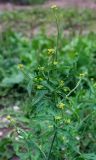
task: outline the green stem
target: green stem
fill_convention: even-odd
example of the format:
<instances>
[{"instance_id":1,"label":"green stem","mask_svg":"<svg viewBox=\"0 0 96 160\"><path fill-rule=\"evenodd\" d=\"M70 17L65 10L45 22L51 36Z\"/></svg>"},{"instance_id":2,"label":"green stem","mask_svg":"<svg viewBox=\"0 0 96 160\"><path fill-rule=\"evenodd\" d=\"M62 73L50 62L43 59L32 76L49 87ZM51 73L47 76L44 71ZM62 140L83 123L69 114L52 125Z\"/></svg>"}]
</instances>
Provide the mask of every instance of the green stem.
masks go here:
<instances>
[{"instance_id":1,"label":"green stem","mask_svg":"<svg viewBox=\"0 0 96 160\"><path fill-rule=\"evenodd\" d=\"M50 160L51 152L53 147L53 143L54 144L57 132L58 131L55 131L51 145L50 150L48 155L48 159L46 160Z\"/></svg>"},{"instance_id":2,"label":"green stem","mask_svg":"<svg viewBox=\"0 0 96 160\"><path fill-rule=\"evenodd\" d=\"M56 23L57 31L57 35L56 48L56 58L55 56L56 60L57 61L58 48L59 42L59 25L57 15L55 14Z\"/></svg>"},{"instance_id":3,"label":"green stem","mask_svg":"<svg viewBox=\"0 0 96 160\"><path fill-rule=\"evenodd\" d=\"M66 99L68 97L77 89L81 82L81 79L80 79L75 87L76 88L74 88L66 95Z\"/></svg>"},{"instance_id":4,"label":"green stem","mask_svg":"<svg viewBox=\"0 0 96 160\"><path fill-rule=\"evenodd\" d=\"M34 144L38 149L41 153L44 158L45 159L46 159L46 155L45 154L42 150L38 145L39 144L37 144L34 142L33 141Z\"/></svg>"}]
</instances>

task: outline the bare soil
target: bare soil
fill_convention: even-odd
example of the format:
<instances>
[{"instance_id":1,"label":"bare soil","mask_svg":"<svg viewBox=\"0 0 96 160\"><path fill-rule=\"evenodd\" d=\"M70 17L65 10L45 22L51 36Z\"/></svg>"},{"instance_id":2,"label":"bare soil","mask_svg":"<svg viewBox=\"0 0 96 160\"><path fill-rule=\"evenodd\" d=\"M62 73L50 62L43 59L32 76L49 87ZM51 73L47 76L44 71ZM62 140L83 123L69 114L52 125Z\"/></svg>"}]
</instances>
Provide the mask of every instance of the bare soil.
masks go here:
<instances>
[{"instance_id":1,"label":"bare soil","mask_svg":"<svg viewBox=\"0 0 96 160\"><path fill-rule=\"evenodd\" d=\"M11 3L1 3L0 6L0 11L4 11L8 10L6 11L11 11L15 9L15 10L28 9L33 8L31 7L36 7L36 6L40 7L42 6L43 8L47 7L46 8L51 6L52 4L56 4L58 6L63 8L70 7L83 8L87 8L96 9L96 1L94 0L48 0L47 2L42 5L36 5L34 6L35 5L27 6L15 5Z\"/></svg>"}]
</instances>

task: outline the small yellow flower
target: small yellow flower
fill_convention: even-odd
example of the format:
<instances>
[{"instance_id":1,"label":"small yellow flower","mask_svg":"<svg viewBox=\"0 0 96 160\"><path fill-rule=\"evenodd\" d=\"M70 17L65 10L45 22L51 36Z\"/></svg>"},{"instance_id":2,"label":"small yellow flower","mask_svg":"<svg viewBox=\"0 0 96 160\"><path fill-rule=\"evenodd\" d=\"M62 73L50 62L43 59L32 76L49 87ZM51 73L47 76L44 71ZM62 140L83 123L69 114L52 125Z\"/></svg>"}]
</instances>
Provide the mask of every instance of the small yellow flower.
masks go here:
<instances>
[{"instance_id":1,"label":"small yellow flower","mask_svg":"<svg viewBox=\"0 0 96 160\"><path fill-rule=\"evenodd\" d=\"M43 78L39 77L41 78L37 77L39 78L35 77L34 80L36 82L43 81Z\"/></svg>"},{"instance_id":2,"label":"small yellow flower","mask_svg":"<svg viewBox=\"0 0 96 160\"><path fill-rule=\"evenodd\" d=\"M84 77L86 75L84 73L80 73L80 77Z\"/></svg>"},{"instance_id":3,"label":"small yellow flower","mask_svg":"<svg viewBox=\"0 0 96 160\"><path fill-rule=\"evenodd\" d=\"M9 123L13 123L11 124L15 123L15 120L9 115L5 118L11 122Z\"/></svg>"},{"instance_id":4,"label":"small yellow flower","mask_svg":"<svg viewBox=\"0 0 96 160\"><path fill-rule=\"evenodd\" d=\"M39 90L43 88L43 86L41 85L37 85L37 89Z\"/></svg>"},{"instance_id":5,"label":"small yellow flower","mask_svg":"<svg viewBox=\"0 0 96 160\"><path fill-rule=\"evenodd\" d=\"M52 5L51 8L52 9L57 9L57 6L56 5Z\"/></svg>"},{"instance_id":6,"label":"small yellow flower","mask_svg":"<svg viewBox=\"0 0 96 160\"><path fill-rule=\"evenodd\" d=\"M39 81L43 81L43 77L42 79L40 76Z\"/></svg>"},{"instance_id":7,"label":"small yellow flower","mask_svg":"<svg viewBox=\"0 0 96 160\"><path fill-rule=\"evenodd\" d=\"M55 120L61 120L62 117L60 116L55 116Z\"/></svg>"},{"instance_id":8,"label":"small yellow flower","mask_svg":"<svg viewBox=\"0 0 96 160\"><path fill-rule=\"evenodd\" d=\"M82 78L86 76L87 74L85 71L84 73L80 73L80 78Z\"/></svg>"},{"instance_id":9,"label":"small yellow flower","mask_svg":"<svg viewBox=\"0 0 96 160\"><path fill-rule=\"evenodd\" d=\"M38 70L43 71L44 71L45 68L43 67L38 67Z\"/></svg>"},{"instance_id":10,"label":"small yellow flower","mask_svg":"<svg viewBox=\"0 0 96 160\"><path fill-rule=\"evenodd\" d=\"M48 55L53 55L55 53L55 49L48 49Z\"/></svg>"},{"instance_id":11,"label":"small yellow flower","mask_svg":"<svg viewBox=\"0 0 96 160\"><path fill-rule=\"evenodd\" d=\"M56 106L60 109L64 109L65 105L65 104L61 102L62 103L60 103Z\"/></svg>"},{"instance_id":12,"label":"small yellow flower","mask_svg":"<svg viewBox=\"0 0 96 160\"><path fill-rule=\"evenodd\" d=\"M68 124L72 123L71 122L71 120L69 119L65 119L65 123Z\"/></svg>"},{"instance_id":13,"label":"small yellow flower","mask_svg":"<svg viewBox=\"0 0 96 160\"><path fill-rule=\"evenodd\" d=\"M64 81L62 79L60 82L60 87L63 87L64 85Z\"/></svg>"},{"instance_id":14,"label":"small yellow flower","mask_svg":"<svg viewBox=\"0 0 96 160\"><path fill-rule=\"evenodd\" d=\"M59 63L56 61L54 61L53 64L56 65Z\"/></svg>"},{"instance_id":15,"label":"small yellow flower","mask_svg":"<svg viewBox=\"0 0 96 160\"><path fill-rule=\"evenodd\" d=\"M19 64L18 67L18 68L22 70L24 67L24 65L23 64Z\"/></svg>"},{"instance_id":16,"label":"small yellow flower","mask_svg":"<svg viewBox=\"0 0 96 160\"><path fill-rule=\"evenodd\" d=\"M9 114L6 118L7 120L11 120L12 118Z\"/></svg>"}]
</instances>

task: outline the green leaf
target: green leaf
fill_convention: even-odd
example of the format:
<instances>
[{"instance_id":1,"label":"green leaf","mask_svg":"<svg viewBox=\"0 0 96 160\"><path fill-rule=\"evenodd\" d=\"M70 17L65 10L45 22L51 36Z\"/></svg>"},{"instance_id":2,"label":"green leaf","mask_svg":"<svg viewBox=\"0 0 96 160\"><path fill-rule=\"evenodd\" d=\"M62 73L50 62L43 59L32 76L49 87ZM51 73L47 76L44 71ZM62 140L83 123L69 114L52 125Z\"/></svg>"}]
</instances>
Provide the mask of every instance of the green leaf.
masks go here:
<instances>
[{"instance_id":1,"label":"green leaf","mask_svg":"<svg viewBox=\"0 0 96 160\"><path fill-rule=\"evenodd\" d=\"M89 154L83 154L83 158L85 158L87 160L96 160L96 154L92 153L87 153Z\"/></svg>"},{"instance_id":2,"label":"green leaf","mask_svg":"<svg viewBox=\"0 0 96 160\"><path fill-rule=\"evenodd\" d=\"M3 87L7 86L11 86L15 84L18 84L23 81L24 77L22 73L18 73L20 74L13 74L12 76L4 78L2 82L1 81L1 86L5 86Z\"/></svg>"}]
</instances>

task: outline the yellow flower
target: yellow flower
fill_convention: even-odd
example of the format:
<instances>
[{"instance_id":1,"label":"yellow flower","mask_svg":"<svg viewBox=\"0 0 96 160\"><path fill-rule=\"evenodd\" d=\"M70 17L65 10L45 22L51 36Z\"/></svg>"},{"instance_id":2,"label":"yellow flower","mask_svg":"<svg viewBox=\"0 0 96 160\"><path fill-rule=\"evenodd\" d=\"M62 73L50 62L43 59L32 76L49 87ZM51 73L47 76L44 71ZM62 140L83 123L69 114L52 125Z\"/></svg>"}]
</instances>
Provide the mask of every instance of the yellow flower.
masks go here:
<instances>
[{"instance_id":1,"label":"yellow flower","mask_svg":"<svg viewBox=\"0 0 96 160\"><path fill-rule=\"evenodd\" d=\"M44 67L38 67L38 70L44 71Z\"/></svg>"},{"instance_id":2,"label":"yellow flower","mask_svg":"<svg viewBox=\"0 0 96 160\"><path fill-rule=\"evenodd\" d=\"M84 77L86 75L84 73L80 73L80 77Z\"/></svg>"},{"instance_id":3,"label":"yellow flower","mask_svg":"<svg viewBox=\"0 0 96 160\"><path fill-rule=\"evenodd\" d=\"M56 65L59 63L56 61L54 61L53 64Z\"/></svg>"},{"instance_id":4,"label":"yellow flower","mask_svg":"<svg viewBox=\"0 0 96 160\"><path fill-rule=\"evenodd\" d=\"M37 89L39 89L39 90L43 88L43 86L41 85L37 85Z\"/></svg>"},{"instance_id":5,"label":"yellow flower","mask_svg":"<svg viewBox=\"0 0 96 160\"><path fill-rule=\"evenodd\" d=\"M18 67L18 68L22 70L24 67L24 65L23 64L19 64Z\"/></svg>"},{"instance_id":6,"label":"yellow flower","mask_svg":"<svg viewBox=\"0 0 96 160\"><path fill-rule=\"evenodd\" d=\"M60 87L64 86L64 81L62 79L60 82Z\"/></svg>"},{"instance_id":7,"label":"yellow flower","mask_svg":"<svg viewBox=\"0 0 96 160\"><path fill-rule=\"evenodd\" d=\"M68 124L72 123L71 122L71 120L69 119L65 119L65 123Z\"/></svg>"},{"instance_id":8,"label":"yellow flower","mask_svg":"<svg viewBox=\"0 0 96 160\"><path fill-rule=\"evenodd\" d=\"M51 8L52 9L57 9L57 6L56 5L52 5Z\"/></svg>"},{"instance_id":9,"label":"yellow flower","mask_svg":"<svg viewBox=\"0 0 96 160\"><path fill-rule=\"evenodd\" d=\"M65 105L65 104L61 102L62 103L60 103L56 106L60 109L64 109Z\"/></svg>"},{"instance_id":10,"label":"yellow flower","mask_svg":"<svg viewBox=\"0 0 96 160\"><path fill-rule=\"evenodd\" d=\"M59 120L63 117L60 116L55 116L55 120Z\"/></svg>"},{"instance_id":11,"label":"yellow flower","mask_svg":"<svg viewBox=\"0 0 96 160\"><path fill-rule=\"evenodd\" d=\"M40 81L42 81L44 79L40 77L39 80Z\"/></svg>"},{"instance_id":12,"label":"yellow flower","mask_svg":"<svg viewBox=\"0 0 96 160\"><path fill-rule=\"evenodd\" d=\"M9 115L5 118L8 120L12 123L15 123L15 120Z\"/></svg>"},{"instance_id":13,"label":"yellow flower","mask_svg":"<svg viewBox=\"0 0 96 160\"><path fill-rule=\"evenodd\" d=\"M35 82L43 81L43 78L39 77L37 78L36 76L34 79Z\"/></svg>"},{"instance_id":14,"label":"yellow flower","mask_svg":"<svg viewBox=\"0 0 96 160\"><path fill-rule=\"evenodd\" d=\"M9 114L6 118L7 120L11 120L12 118Z\"/></svg>"},{"instance_id":15,"label":"yellow flower","mask_svg":"<svg viewBox=\"0 0 96 160\"><path fill-rule=\"evenodd\" d=\"M48 55L53 55L55 53L55 49L48 49Z\"/></svg>"},{"instance_id":16,"label":"yellow flower","mask_svg":"<svg viewBox=\"0 0 96 160\"><path fill-rule=\"evenodd\" d=\"M87 75L86 71L85 73L80 73L80 78L82 78L86 76Z\"/></svg>"}]
</instances>

